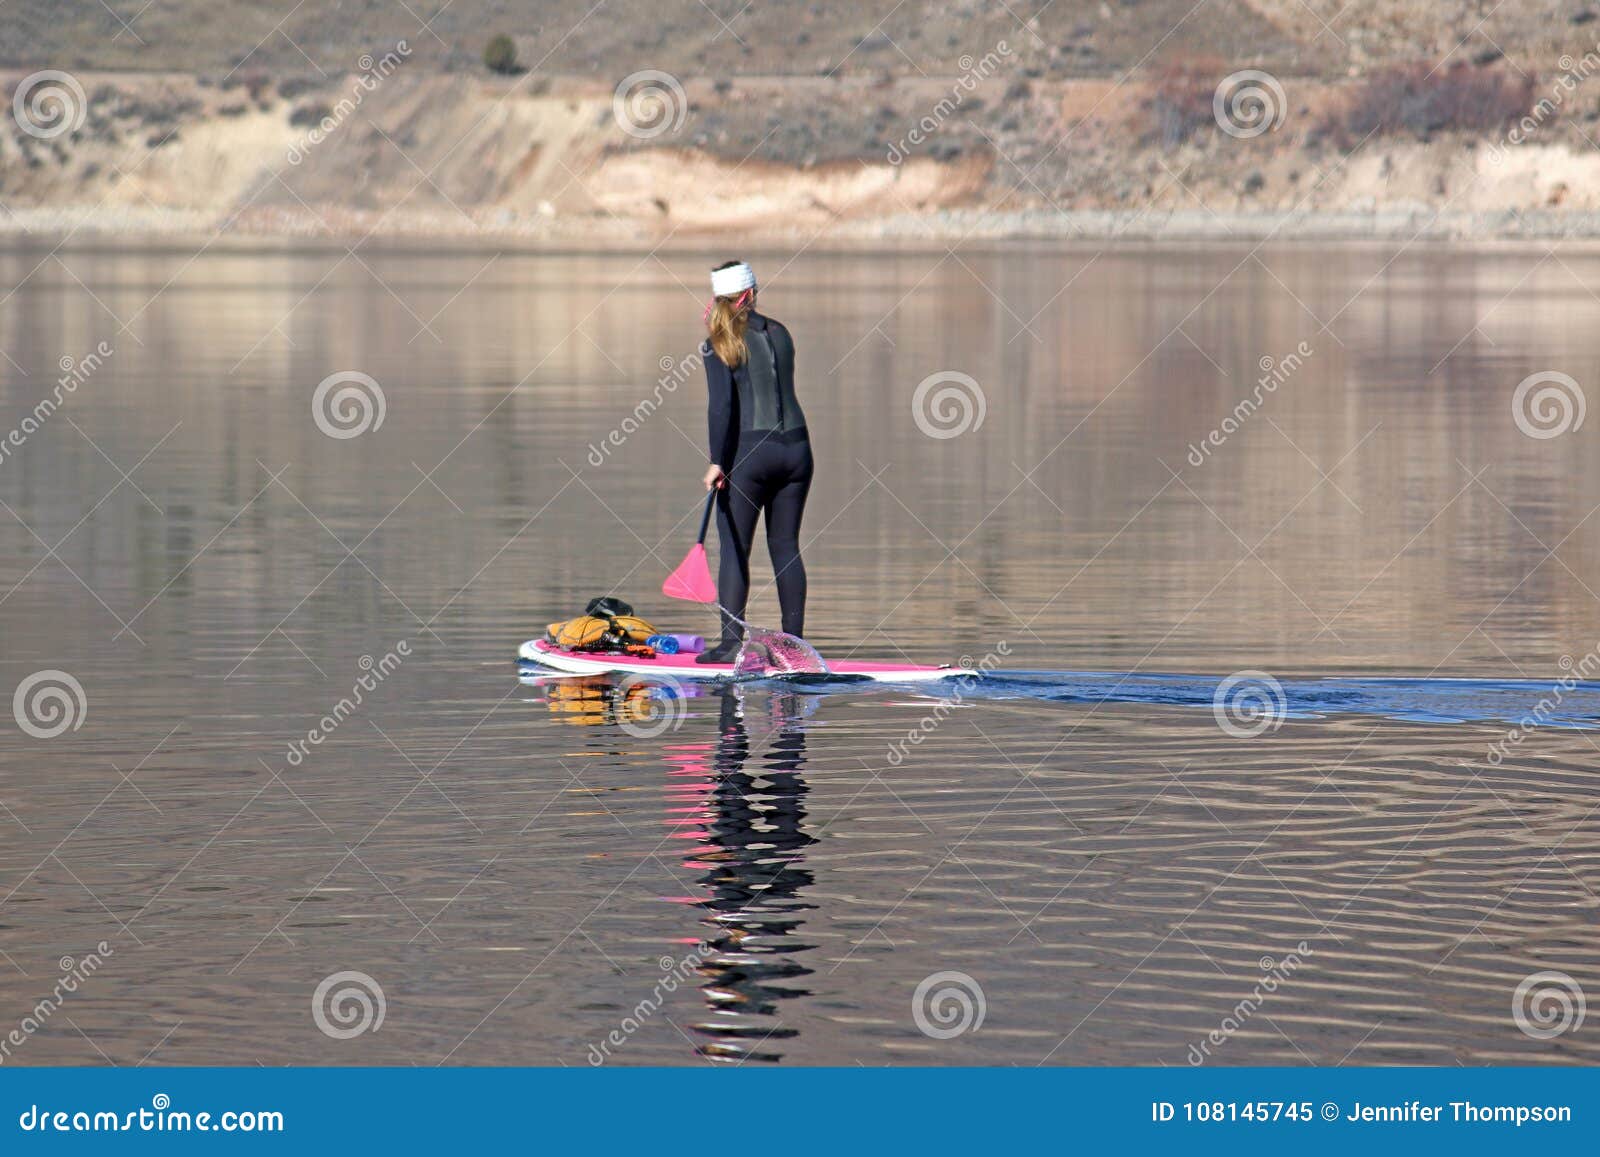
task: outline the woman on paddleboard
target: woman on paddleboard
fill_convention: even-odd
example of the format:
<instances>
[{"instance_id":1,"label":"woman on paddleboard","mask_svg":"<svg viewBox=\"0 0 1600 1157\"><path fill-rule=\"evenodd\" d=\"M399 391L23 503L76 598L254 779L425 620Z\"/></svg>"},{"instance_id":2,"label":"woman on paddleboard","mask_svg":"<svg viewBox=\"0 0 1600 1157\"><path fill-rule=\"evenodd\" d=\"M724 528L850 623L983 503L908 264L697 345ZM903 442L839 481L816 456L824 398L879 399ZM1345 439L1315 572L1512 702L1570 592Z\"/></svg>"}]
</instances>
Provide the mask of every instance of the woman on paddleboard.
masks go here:
<instances>
[{"instance_id":1,"label":"woman on paddleboard","mask_svg":"<svg viewBox=\"0 0 1600 1157\"><path fill-rule=\"evenodd\" d=\"M749 589L749 561L757 518L763 515L785 633L802 637L807 587L797 538L814 467L805 418L794 392L794 342L784 325L755 311L757 288L754 273L747 263L735 261L716 267L711 276L714 298L705 314L710 337L700 346L708 385L709 466L703 478L707 489L717 489L717 522L720 541L718 599L722 609L721 643L697 657L699 663L731 663L740 648Z\"/></svg>"}]
</instances>

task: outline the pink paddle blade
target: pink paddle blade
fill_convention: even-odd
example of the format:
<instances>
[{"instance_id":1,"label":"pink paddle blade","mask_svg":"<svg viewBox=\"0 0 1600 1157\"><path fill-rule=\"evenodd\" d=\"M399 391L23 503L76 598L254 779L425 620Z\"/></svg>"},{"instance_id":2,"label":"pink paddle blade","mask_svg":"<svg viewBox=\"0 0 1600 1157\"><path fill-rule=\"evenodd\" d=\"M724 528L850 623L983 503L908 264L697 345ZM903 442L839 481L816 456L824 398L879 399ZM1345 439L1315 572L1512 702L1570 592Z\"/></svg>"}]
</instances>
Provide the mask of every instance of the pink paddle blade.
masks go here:
<instances>
[{"instance_id":1,"label":"pink paddle blade","mask_svg":"<svg viewBox=\"0 0 1600 1157\"><path fill-rule=\"evenodd\" d=\"M703 544L697 543L691 548L677 568L667 577L662 586L663 594L669 597L703 603L715 603L717 599L717 588L712 578Z\"/></svg>"}]
</instances>

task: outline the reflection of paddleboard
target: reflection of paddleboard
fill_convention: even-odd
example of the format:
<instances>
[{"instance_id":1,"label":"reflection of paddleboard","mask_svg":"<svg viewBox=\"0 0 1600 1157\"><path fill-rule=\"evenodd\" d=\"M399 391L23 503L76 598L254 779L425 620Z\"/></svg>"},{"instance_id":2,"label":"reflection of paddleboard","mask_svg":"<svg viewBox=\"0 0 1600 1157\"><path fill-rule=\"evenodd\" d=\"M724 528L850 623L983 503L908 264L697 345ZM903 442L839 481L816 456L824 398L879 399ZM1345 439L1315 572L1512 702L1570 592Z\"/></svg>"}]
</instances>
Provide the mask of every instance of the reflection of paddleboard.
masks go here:
<instances>
[{"instance_id":1,"label":"reflection of paddleboard","mask_svg":"<svg viewBox=\"0 0 1600 1157\"><path fill-rule=\"evenodd\" d=\"M734 674L733 664L698 664L693 655L682 654L670 655L660 654L647 658L618 654L566 651L554 647L541 638L524 643L519 650L520 659L574 674L634 673L692 680L727 678ZM841 660L828 663L830 674L846 678L861 678L894 683L930 681L972 673L960 667Z\"/></svg>"}]
</instances>

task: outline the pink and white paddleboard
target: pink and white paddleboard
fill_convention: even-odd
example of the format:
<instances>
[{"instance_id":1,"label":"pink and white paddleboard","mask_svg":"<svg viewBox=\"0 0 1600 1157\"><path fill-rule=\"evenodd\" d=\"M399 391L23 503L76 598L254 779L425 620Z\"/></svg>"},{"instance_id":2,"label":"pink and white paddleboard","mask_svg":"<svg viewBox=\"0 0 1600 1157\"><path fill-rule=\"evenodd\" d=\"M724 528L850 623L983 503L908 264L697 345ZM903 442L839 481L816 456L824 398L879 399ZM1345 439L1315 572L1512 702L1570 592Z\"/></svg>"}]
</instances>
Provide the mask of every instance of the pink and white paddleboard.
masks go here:
<instances>
[{"instance_id":1,"label":"pink and white paddleboard","mask_svg":"<svg viewBox=\"0 0 1600 1157\"><path fill-rule=\"evenodd\" d=\"M621 655L567 651L554 647L541 638L525 642L518 651L521 659L568 673L597 675L620 673L652 674L687 680L726 678L734 673L733 664L698 664L693 655L682 654L670 655L659 654L650 658ZM839 676L895 683L932 681L971 673L961 667L841 660L828 663L830 673Z\"/></svg>"}]
</instances>

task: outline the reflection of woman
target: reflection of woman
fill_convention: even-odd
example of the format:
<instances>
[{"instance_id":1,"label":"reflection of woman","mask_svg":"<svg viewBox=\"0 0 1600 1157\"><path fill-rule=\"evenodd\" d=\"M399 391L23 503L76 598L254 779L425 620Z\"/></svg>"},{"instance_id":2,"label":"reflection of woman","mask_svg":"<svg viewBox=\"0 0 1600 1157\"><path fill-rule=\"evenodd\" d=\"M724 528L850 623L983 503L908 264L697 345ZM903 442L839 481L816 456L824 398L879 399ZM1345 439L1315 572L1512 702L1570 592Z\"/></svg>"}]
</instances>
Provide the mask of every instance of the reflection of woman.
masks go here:
<instances>
[{"instance_id":1,"label":"reflection of woman","mask_svg":"<svg viewBox=\"0 0 1600 1157\"><path fill-rule=\"evenodd\" d=\"M797 1030L783 1025L778 1001L808 994L807 990L779 986L775 981L809 975L812 971L790 958L813 947L792 938L804 921L799 914L814 906L799 900L801 890L813 882L813 874L802 866L804 849L816 841L804 832L806 785L802 776L806 740L800 723L811 696L772 696L774 725L757 755L761 769L748 772L752 743L743 716L740 688L722 687L719 737L712 759L712 780L704 822L704 841L686 861L686 867L704 872L697 881L709 891L701 904L709 913L703 921L713 929L704 937L712 952L700 970L709 982L702 987L717 1019L692 1026L711 1040L698 1050L710 1057L777 1061L782 1054L760 1050L763 1042L795 1036Z\"/></svg>"},{"instance_id":2,"label":"reflection of woman","mask_svg":"<svg viewBox=\"0 0 1600 1157\"><path fill-rule=\"evenodd\" d=\"M798 1030L782 1023L780 1002L810 992L775 983L812 974L793 957L814 947L795 938L811 905L800 900L800 892L814 881L812 872L803 866L805 849L816 841L805 833L805 717L814 711L819 697L788 694L762 696L771 706L772 725L752 738L744 718L743 689L735 685L706 689L718 697L718 735L715 745L675 744L664 754L671 774L667 820L696 841L683 865L696 875L699 895L691 901L705 912L699 973L713 1017L691 1027L707 1039L696 1051L718 1059L778 1061L782 1055L762 1046L796 1036ZM619 684L607 677L549 680L547 705L564 723L618 726L650 719L649 683Z\"/></svg>"},{"instance_id":3,"label":"reflection of woman","mask_svg":"<svg viewBox=\"0 0 1600 1157\"><path fill-rule=\"evenodd\" d=\"M749 590L749 565L757 519L763 516L785 633L803 637L807 579L799 548L799 529L813 473L813 457L804 415L794 392L795 344L783 324L756 312L756 278L747 263L729 262L712 271L713 300L707 312L708 338L701 348L708 388L709 465L704 478L707 489L718 489L719 572L717 597L722 609L721 643L699 656L697 662L731 662L739 649Z\"/></svg>"}]
</instances>

